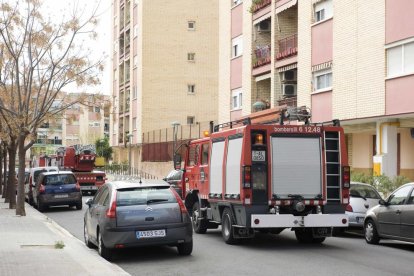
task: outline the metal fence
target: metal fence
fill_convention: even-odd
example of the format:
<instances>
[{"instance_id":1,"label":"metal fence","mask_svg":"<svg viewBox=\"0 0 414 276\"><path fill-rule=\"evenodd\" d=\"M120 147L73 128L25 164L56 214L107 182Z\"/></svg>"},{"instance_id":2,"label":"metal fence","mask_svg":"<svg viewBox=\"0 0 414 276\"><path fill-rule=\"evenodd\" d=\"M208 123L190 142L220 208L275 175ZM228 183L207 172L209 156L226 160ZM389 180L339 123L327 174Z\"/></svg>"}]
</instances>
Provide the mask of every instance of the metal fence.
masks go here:
<instances>
[{"instance_id":1,"label":"metal fence","mask_svg":"<svg viewBox=\"0 0 414 276\"><path fill-rule=\"evenodd\" d=\"M106 174L113 175L116 179L120 179L119 177L137 178L137 179L141 178L146 179L157 179L159 178L155 176L138 169L138 168L131 167L131 171L128 164L112 164L110 165L105 165L103 168Z\"/></svg>"},{"instance_id":2,"label":"metal fence","mask_svg":"<svg viewBox=\"0 0 414 276\"><path fill-rule=\"evenodd\" d=\"M174 134L174 127L156 130L149 132L143 133L142 140L142 161L151 162L167 162L173 160L174 142L176 140L175 149L176 149L182 144L194 139L204 137L204 131L210 131L210 122L196 122L195 124L189 125L181 125L177 126L177 130ZM183 155L185 150L183 147L177 152Z\"/></svg>"}]
</instances>

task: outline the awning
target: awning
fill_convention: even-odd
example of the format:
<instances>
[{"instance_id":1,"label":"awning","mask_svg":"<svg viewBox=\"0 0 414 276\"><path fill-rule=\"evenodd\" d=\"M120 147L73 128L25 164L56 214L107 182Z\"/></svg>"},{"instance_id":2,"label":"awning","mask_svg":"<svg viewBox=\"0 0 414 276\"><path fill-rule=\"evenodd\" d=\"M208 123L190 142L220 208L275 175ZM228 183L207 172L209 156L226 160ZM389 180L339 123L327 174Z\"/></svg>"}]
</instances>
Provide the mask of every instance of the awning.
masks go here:
<instances>
[{"instance_id":1,"label":"awning","mask_svg":"<svg viewBox=\"0 0 414 276\"><path fill-rule=\"evenodd\" d=\"M292 7L297 4L297 0L292 0L288 2L287 2L284 4L276 8L276 14L277 14L291 7Z\"/></svg>"},{"instance_id":2,"label":"awning","mask_svg":"<svg viewBox=\"0 0 414 276\"><path fill-rule=\"evenodd\" d=\"M271 17L272 13L271 15L271 12L268 13L258 18L253 21L253 26L255 26L256 25L262 21L263 21Z\"/></svg>"},{"instance_id":3,"label":"awning","mask_svg":"<svg viewBox=\"0 0 414 276\"><path fill-rule=\"evenodd\" d=\"M267 79L271 78L271 73L266 74L262 75L261 75L255 78L256 83L257 82Z\"/></svg>"},{"instance_id":4,"label":"awning","mask_svg":"<svg viewBox=\"0 0 414 276\"><path fill-rule=\"evenodd\" d=\"M287 71L293 69L297 68L297 63L293 63L295 64L291 64L278 68L277 69L277 70L279 73Z\"/></svg>"},{"instance_id":5,"label":"awning","mask_svg":"<svg viewBox=\"0 0 414 276\"><path fill-rule=\"evenodd\" d=\"M318 71L330 68L332 67L332 61L328 61L330 62L327 62L313 66L312 67L312 72Z\"/></svg>"}]
</instances>

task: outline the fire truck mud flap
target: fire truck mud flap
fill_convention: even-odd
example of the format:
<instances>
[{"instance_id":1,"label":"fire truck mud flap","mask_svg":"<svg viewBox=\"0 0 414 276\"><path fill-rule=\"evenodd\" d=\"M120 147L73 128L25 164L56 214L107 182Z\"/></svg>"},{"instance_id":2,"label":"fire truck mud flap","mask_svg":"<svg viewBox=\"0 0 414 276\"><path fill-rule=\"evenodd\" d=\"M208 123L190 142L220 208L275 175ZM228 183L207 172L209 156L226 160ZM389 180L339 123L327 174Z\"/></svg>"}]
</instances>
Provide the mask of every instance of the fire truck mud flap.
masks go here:
<instances>
[{"instance_id":1,"label":"fire truck mud flap","mask_svg":"<svg viewBox=\"0 0 414 276\"><path fill-rule=\"evenodd\" d=\"M285 228L302 227L348 227L348 216L345 214L310 214L306 216L296 216L289 214L267 214L263 215L251 215L251 228L277 228L281 227Z\"/></svg>"}]
</instances>

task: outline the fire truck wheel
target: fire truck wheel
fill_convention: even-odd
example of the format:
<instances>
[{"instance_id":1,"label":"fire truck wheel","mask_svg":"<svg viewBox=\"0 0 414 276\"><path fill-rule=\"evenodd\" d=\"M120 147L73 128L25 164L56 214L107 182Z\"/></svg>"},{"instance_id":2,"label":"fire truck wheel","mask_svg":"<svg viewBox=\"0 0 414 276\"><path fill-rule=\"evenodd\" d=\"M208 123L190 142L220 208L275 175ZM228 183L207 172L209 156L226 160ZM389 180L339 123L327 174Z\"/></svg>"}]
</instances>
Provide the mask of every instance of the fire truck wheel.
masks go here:
<instances>
[{"instance_id":1,"label":"fire truck wheel","mask_svg":"<svg viewBox=\"0 0 414 276\"><path fill-rule=\"evenodd\" d=\"M205 234L207 230L208 226L208 221L205 219L199 219L200 217L201 212L199 203L198 201L194 203L192 210L192 220L194 232L198 233L199 234Z\"/></svg>"},{"instance_id":2,"label":"fire truck wheel","mask_svg":"<svg viewBox=\"0 0 414 276\"><path fill-rule=\"evenodd\" d=\"M306 244L313 243L322 243L325 239L324 237L314 238L313 236L312 229L308 228L306 229L295 229L295 235L297 239L300 243L308 243Z\"/></svg>"},{"instance_id":3,"label":"fire truck wheel","mask_svg":"<svg viewBox=\"0 0 414 276\"><path fill-rule=\"evenodd\" d=\"M233 230L234 219L232 214L229 208L225 208L222 215L222 234L224 241L228 244L236 244L240 241L234 237Z\"/></svg>"}]
</instances>

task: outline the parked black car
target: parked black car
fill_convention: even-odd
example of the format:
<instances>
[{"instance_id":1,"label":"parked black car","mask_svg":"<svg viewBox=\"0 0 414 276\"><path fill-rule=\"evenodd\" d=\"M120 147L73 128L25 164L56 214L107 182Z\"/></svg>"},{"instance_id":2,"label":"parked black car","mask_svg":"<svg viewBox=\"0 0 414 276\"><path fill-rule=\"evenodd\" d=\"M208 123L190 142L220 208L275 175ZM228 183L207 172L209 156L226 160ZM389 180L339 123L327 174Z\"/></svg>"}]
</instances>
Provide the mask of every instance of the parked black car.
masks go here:
<instances>
[{"instance_id":1,"label":"parked black car","mask_svg":"<svg viewBox=\"0 0 414 276\"><path fill-rule=\"evenodd\" d=\"M410 242L414 242L414 182L402 186L396 190L385 200L379 200L380 205L375 206L368 211L364 221L364 229L366 242L370 244L378 244L381 238L386 238Z\"/></svg>"},{"instance_id":2,"label":"parked black car","mask_svg":"<svg viewBox=\"0 0 414 276\"><path fill-rule=\"evenodd\" d=\"M183 171L181 170L173 170L168 173L168 174L163 180L165 181L173 187L175 191L179 194L182 199L183 197L183 187L182 183L183 183L182 179L183 175Z\"/></svg>"},{"instance_id":3,"label":"parked black car","mask_svg":"<svg viewBox=\"0 0 414 276\"><path fill-rule=\"evenodd\" d=\"M50 206L69 205L69 207L76 206L77 211L78 210L82 209L82 196L79 184L73 172L67 171L61 171L57 172L45 172L40 174L38 178L35 186L32 191L33 195L34 204L39 211L43 211Z\"/></svg>"}]
</instances>

